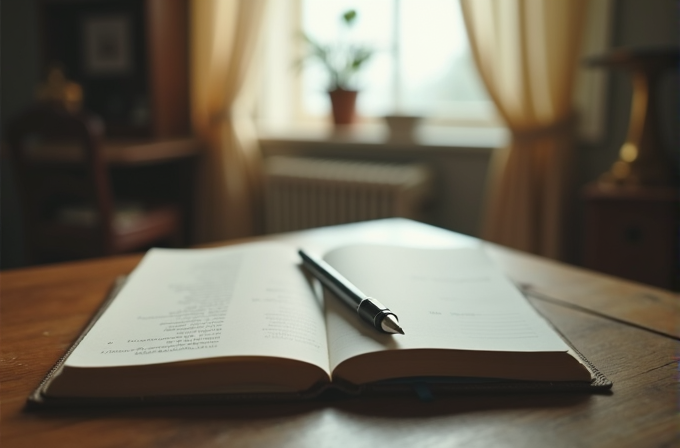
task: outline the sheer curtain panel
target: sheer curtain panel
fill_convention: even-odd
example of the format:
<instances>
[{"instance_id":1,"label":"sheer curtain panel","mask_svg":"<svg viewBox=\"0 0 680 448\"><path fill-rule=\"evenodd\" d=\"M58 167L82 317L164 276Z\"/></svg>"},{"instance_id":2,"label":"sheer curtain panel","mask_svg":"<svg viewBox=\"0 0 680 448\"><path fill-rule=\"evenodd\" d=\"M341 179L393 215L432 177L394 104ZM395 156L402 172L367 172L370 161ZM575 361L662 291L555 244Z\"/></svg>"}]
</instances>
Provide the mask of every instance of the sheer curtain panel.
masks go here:
<instances>
[{"instance_id":1,"label":"sheer curtain panel","mask_svg":"<svg viewBox=\"0 0 680 448\"><path fill-rule=\"evenodd\" d=\"M572 104L572 93L585 19L586 0L460 0L473 55L483 81L500 114L511 131L512 139L508 147L498 150L492 166L486 217L482 235L487 240L522 250L558 259L563 257L563 232L565 200L569 191L571 158L573 150L574 111Z\"/></svg>"},{"instance_id":2,"label":"sheer curtain panel","mask_svg":"<svg viewBox=\"0 0 680 448\"><path fill-rule=\"evenodd\" d=\"M191 85L192 121L195 133L206 143L207 151L199 171L196 226L196 241L204 242L248 236L259 233L261 226L261 158L252 117L259 68L258 51L268 0L193 0L191 6Z\"/></svg>"}]
</instances>

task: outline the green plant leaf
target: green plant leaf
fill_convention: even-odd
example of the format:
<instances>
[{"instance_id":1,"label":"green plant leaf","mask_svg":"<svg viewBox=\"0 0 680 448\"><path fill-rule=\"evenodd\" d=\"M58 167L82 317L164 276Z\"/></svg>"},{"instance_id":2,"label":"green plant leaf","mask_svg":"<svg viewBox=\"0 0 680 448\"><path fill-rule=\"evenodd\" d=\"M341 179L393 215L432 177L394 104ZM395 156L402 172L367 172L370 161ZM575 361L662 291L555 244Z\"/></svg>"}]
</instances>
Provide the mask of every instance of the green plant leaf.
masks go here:
<instances>
[{"instance_id":1,"label":"green plant leaf","mask_svg":"<svg viewBox=\"0 0 680 448\"><path fill-rule=\"evenodd\" d=\"M300 37L306 42L308 49L306 55L296 62L296 66L301 67L305 60L313 60L321 64L327 72L329 77L329 90L339 89L352 90L352 78L365 64L370 59L373 54L373 50L369 47L364 45L353 45L342 42L339 42L333 45L324 45L305 33L301 32ZM355 10L347 10L341 17L345 24L350 28L357 18L357 14Z\"/></svg>"},{"instance_id":2,"label":"green plant leaf","mask_svg":"<svg viewBox=\"0 0 680 448\"><path fill-rule=\"evenodd\" d=\"M355 10L347 10L342 16L342 17L344 21L348 26L352 26L355 20L356 20L357 14Z\"/></svg>"}]
</instances>

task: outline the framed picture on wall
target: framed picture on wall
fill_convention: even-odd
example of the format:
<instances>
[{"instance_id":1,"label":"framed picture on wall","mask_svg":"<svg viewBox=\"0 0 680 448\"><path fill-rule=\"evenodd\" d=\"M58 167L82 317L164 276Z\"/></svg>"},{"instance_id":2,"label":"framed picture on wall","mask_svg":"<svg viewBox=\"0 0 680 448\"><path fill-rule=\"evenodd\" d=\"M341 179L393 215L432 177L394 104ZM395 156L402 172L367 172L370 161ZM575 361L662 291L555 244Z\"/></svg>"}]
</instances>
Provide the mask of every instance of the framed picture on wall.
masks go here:
<instances>
[{"instance_id":1,"label":"framed picture on wall","mask_svg":"<svg viewBox=\"0 0 680 448\"><path fill-rule=\"evenodd\" d=\"M83 52L83 64L84 72L89 75L102 76L123 75L131 72L133 68L132 39L132 29L131 18L127 15L119 14L100 16L91 16L83 18L82 24Z\"/></svg>"},{"instance_id":2,"label":"framed picture on wall","mask_svg":"<svg viewBox=\"0 0 680 448\"><path fill-rule=\"evenodd\" d=\"M100 116L105 124L108 137L165 137L190 134L188 77L189 57L189 0L35 0L39 10L43 68L45 72L53 65L63 66L66 76L81 85L83 90L83 108Z\"/></svg>"}]
</instances>

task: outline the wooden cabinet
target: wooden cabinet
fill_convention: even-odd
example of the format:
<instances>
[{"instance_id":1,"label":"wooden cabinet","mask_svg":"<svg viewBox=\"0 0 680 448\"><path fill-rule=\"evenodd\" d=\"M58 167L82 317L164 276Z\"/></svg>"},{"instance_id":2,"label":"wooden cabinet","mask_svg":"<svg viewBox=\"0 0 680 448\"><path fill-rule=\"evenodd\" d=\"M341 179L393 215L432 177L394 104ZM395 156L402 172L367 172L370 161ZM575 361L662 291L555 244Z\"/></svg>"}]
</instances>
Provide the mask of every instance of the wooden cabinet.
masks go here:
<instances>
[{"instance_id":1,"label":"wooden cabinet","mask_svg":"<svg viewBox=\"0 0 680 448\"><path fill-rule=\"evenodd\" d=\"M586 205L586 223L584 249L584 265L588 268L629 279L669 289L678 289L680 285L680 275L678 269L680 223L679 218L679 193L677 189L664 187L607 187L592 183L584 189L583 194Z\"/></svg>"}]
</instances>

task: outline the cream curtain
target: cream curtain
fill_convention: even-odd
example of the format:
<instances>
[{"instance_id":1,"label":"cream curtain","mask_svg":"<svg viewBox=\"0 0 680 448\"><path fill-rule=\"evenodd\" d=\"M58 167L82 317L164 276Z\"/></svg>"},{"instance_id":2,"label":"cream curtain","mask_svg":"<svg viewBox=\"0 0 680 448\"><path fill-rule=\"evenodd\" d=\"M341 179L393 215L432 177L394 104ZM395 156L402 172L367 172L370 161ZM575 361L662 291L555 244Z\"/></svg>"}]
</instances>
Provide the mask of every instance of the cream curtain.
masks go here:
<instances>
[{"instance_id":1,"label":"cream curtain","mask_svg":"<svg viewBox=\"0 0 680 448\"><path fill-rule=\"evenodd\" d=\"M512 137L509 147L497 151L493 164L485 222L482 232L483 238L500 244L554 258L563 257L562 240L565 204L570 182L570 166L573 142L573 121L572 90L578 59L585 18L586 0L460 0L463 14L474 58L484 83L499 112L511 131Z\"/></svg>"},{"instance_id":2,"label":"cream curtain","mask_svg":"<svg viewBox=\"0 0 680 448\"><path fill-rule=\"evenodd\" d=\"M191 7L191 104L194 131L207 144L206 153L199 168L199 179L195 236L198 243L247 236L259 232L261 207L260 155L251 115L258 71L256 54L264 25L264 17L268 0L192 0Z\"/></svg>"}]
</instances>

